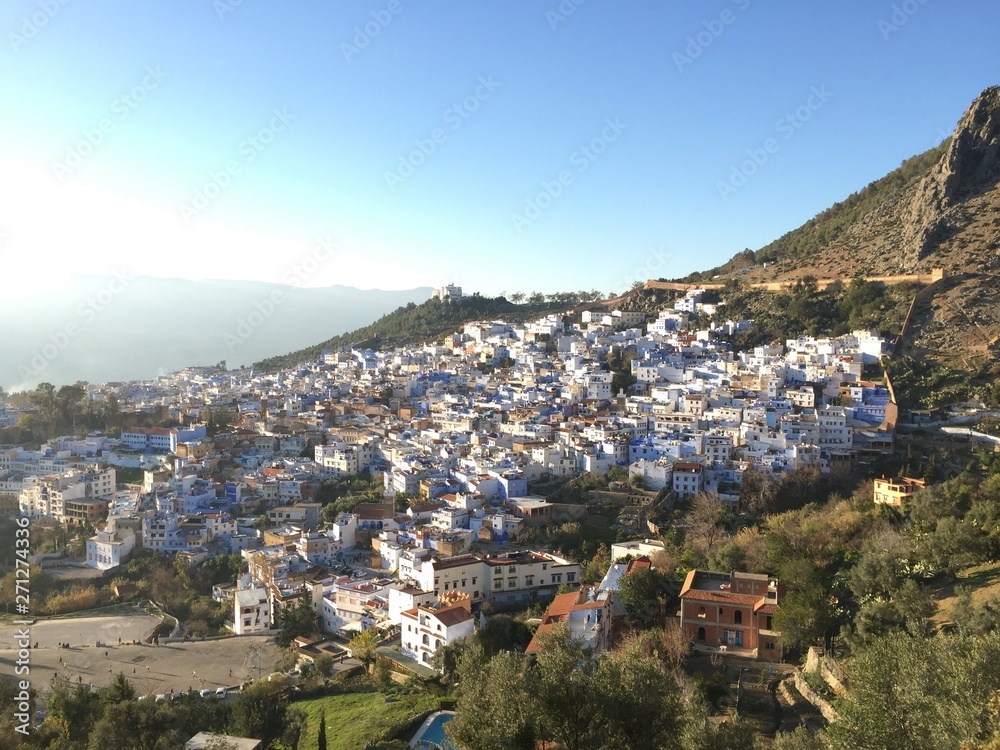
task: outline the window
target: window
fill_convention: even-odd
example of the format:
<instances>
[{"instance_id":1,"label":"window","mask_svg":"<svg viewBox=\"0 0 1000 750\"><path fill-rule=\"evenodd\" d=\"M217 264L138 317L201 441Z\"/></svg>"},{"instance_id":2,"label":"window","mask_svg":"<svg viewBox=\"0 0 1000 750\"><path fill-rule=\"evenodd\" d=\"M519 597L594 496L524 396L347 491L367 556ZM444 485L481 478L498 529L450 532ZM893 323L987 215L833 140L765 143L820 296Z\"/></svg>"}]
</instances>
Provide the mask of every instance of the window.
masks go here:
<instances>
[{"instance_id":1,"label":"window","mask_svg":"<svg viewBox=\"0 0 1000 750\"><path fill-rule=\"evenodd\" d=\"M533 586L534 584L534 577L529 575L530 576L526 576L525 581L525 586Z\"/></svg>"},{"instance_id":2,"label":"window","mask_svg":"<svg viewBox=\"0 0 1000 750\"><path fill-rule=\"evenodd\" d=\"M495 579L493 583L493 587L495 590L499 590L503 588L503 584L502 579Z\"/></svg>"},{"instance_id":3,"label":"window","mask_svg":"<svg viewBox=\"0 0 1000 750\"><path fill-rule=\"evenodd\" d=\"M776 645L772 642L767 642L765 645L765 649L768 650L774 650L775 646Z\"/></svg>"},{"instance_id":4,"label":"window","mask_svg":"<svg viewBox=\"0 0 1000 750\"><path fill-rule=\"evenodd\" d=\"M508 572L511 573L516 573L516 566L511 565L510 567L509 565Z\"/></svg>"},{"instance_id":5,"label":"window","mask_svg":"<svg viewBox=\"0 0 1000 750\"><path fill-rule=\"evenodd\" d=\"M567 574L567 582L571 583L575 582L576 578L576 573L570 572L568 573Z\"/></svg>"},{"instance_id":6,"label":"window","mask_svg":"<svg viewBox=\"0 0 1000 750\"><path fill-rule=\"evenodd\" d=\"M422 637L422 643L425 645L429 645L429 636L425 633Z\"/></svg>"},{"instance_id":7,"label":"window","mask_svg":"<svg viewBox=\"0 0 1000 750\"><path fill-rule=\"evenodd\" d=\"M706 608L703 606L699 606L698 610L697 615L698 618L705 619L707 615L706 612Z\"/></svg>"},{"instance_id":8,"label":"window","mask_svg":"<svg viewBox=\"0 0 1000 750\"><path fill-rule=\"evenodd\" d=\"M462 587L464 588L466 585L466 579L462 579L461 584Z\"/></svg>"},{"instance_id":9,"label":"window","mask_svg":"<svg viewBox=\"0 0 1000 750\"><path fill-rule=\"evenodd\" d=\"M479 597L479 592L480 591L476 590L473 595L473 599L478 599Z\"/></svg>"},{"instance_id":10,"label":"window","mask_svg":"<svg viewBox=\"0 0 1000 750\"><path fill-rule=\"evenodd\" d=\"M472 584L474 587L477 583L477 577L473 577L472 580ZM464 581L463 584L464 586Z\"/></svg>"},{"instance_id":11,"label":"window","mask_svg":"<svg viewBox=\"0 0 1000 750\"><path fill-rule=\"evenodd\" d=\"M734 623L740 625L738 624L742 624L742 611L738 610L734 612Z\"/></svg>"},{"instance_id":12,"label":"window","mask_svg":"<svg viewBox=\"0 0 1000 750\"><path fill-rule=\"evenodd\" d=\"M562 578L562 574L553 574L552 577L552 583L557 584L561 583Z\"/></svg>"},{"instance_id":13,"label":"window","mask_svg":"<svg viewBox=\"0 0 1000 750\"><path fill-rule=\"evenodd\" d=\"M511 588L516 588L517 586L517 578L515 577L512 577L508 578L508 587Z\"/></svg>"},{"instance_id":14,"label":"window","mask_svg":"<svg viewBox=\"0 0 1000 750\"><path fill-rule=\"evenodd\" d=\"M772 630L772 617L771 615L767 615L765 621L765 629L770 630Z\"/></svg>"}]
</instances>

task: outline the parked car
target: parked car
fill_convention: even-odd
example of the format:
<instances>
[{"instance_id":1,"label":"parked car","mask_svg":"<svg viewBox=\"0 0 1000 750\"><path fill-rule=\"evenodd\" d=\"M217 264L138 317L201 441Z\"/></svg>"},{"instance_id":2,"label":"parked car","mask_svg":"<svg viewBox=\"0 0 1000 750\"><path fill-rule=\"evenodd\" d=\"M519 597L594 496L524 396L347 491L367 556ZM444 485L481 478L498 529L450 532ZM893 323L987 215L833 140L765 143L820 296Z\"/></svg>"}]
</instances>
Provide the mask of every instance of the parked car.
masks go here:
<instances>
[{"instance_id":1,"label":"parked car","mask_svg":"<svg viewBox=\"0 0 1000 750\"><path fill-rule=\"evenodd\" d=\"M225 699L227 695L227 689L224 687L220 687L216 689L215 694L216 698L221 699Z\"/></svg>"}]
</instances>

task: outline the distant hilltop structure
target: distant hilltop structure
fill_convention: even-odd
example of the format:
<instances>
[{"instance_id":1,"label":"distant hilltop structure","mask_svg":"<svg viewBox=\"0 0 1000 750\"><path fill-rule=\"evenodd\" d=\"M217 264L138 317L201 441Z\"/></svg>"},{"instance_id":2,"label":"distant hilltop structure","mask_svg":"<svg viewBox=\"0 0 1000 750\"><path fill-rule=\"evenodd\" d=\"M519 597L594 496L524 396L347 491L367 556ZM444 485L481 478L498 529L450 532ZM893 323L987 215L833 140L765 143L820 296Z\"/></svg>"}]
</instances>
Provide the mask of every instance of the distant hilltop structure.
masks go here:
<instances>
[{"instance_id":1,"label":"distant hilltop structure","mask_svg":"<svg viewBox=\"0 0 1000 750\"><path fill-rule=\"evenodd\" d=\"M432 299L439 299L443 301L458 300L463 298L462 287L455 285L449 284L439 288L435 288L432 294Z\"/></svg>"}]
</instances>

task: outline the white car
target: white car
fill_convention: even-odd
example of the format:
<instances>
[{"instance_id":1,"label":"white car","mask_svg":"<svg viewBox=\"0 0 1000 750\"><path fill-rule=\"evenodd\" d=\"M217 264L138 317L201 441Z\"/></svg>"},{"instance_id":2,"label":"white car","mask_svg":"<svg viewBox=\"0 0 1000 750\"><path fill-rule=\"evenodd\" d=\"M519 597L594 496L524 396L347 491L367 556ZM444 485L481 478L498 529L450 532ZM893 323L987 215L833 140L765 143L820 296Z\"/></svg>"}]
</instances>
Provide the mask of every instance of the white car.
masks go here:
<instances>
[{"instance_id":1,"label":"white car","mask_svg":"<svg viewBox=\"0 0 1000 750\"><path fill-rule=\"evenodd\" d=\"M208 698L212 696L213 694L211 690L206 688L199 691L199 695L203 698Z\"/></svg>"},{"instance_id":2,"label":"white car","mask_svg":"<svg viewBox=\"0 0 1000 750\"><path fill-rule=\"evenodd\" d=\"M221 699L226 698L227 694L227 689L224 687L220 687L216 689L215 694L216 698Z\"/></svg>"}]
</instances>

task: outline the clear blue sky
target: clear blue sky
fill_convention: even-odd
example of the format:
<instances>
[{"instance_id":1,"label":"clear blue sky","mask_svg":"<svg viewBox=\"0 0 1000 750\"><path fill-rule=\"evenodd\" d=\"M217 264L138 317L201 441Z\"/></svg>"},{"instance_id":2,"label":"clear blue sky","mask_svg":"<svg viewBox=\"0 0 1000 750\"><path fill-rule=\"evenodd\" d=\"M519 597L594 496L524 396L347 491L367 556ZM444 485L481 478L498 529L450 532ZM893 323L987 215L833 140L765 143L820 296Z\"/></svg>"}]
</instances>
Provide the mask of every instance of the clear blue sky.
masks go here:
<instances>
[{"instance_id":1,"label":"clear blue sky","mask_svg":"<svg viewBox=\"0 0 1000 750\"><path fill-rule=\"evenodd\" d=\"M983 0L818 3L717 0L710 2L510 2L255 0L105 0L101 2L8 0L0 43L0 171L0 258L23 278L22 293L33 293L50 272L109 274L122 267L134 275L279 280L324 237L336 239L337 251L300 280L303 284L401 288L454 281L483 292L581 289L622 290L636 277L677 276L719 264L744 247L758 248L940 141L983 87L1000 82L1000 4ZM720 189L751 150L767 159L733 191ZM538 214L527 206L549 184L554 196ZM206 205L194 201L199 187L213 195Z\"/></svg>"}]
</instances>

